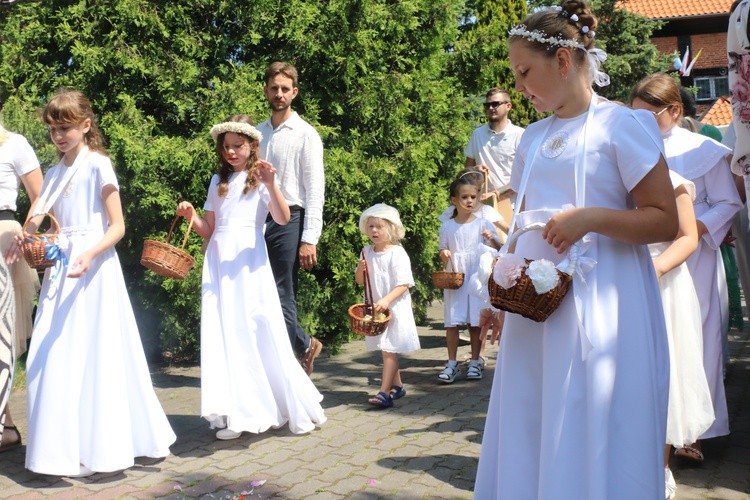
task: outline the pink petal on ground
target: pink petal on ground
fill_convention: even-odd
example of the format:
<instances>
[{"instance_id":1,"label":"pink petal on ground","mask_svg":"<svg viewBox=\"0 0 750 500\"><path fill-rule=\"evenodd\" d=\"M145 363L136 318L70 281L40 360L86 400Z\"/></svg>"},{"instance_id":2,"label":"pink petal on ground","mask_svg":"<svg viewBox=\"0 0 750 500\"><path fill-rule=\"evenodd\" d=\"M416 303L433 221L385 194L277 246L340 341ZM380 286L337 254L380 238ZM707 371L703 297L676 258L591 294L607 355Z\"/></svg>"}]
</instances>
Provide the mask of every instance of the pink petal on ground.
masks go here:
<instances>
[{"instance_id":1,"label":"pink petal on ground","mask_svg":"<svg viewBox=\"0 0 750 500\"><path fill-rule=\"evenodd\" d=\"M253 487L257 487L261 486L267 482L267 480L264 479L260 480L254 480L250 483Z\"/></svg>"},{"instance_id":2,"label":"pink petal on ground","mask_svg":"<svg viewBox=\"0 0 750 500\"><path fill-rule=\"evenodd\" d=\"M367 484L373 486L380 484L378 483L380 482L376 479L371 478L367 480Z\"/></svg>"},{"instance_id":3,"label":"pink petal on ground","mask_svg":"<svg viewBox=\"0 0 750 500\"><path fill-rule=\"evenodd\" d=\"M175 485L173 489L177 491L182 491L182 486L178 484L179 485Z\"/></svg>"}]
</instances>

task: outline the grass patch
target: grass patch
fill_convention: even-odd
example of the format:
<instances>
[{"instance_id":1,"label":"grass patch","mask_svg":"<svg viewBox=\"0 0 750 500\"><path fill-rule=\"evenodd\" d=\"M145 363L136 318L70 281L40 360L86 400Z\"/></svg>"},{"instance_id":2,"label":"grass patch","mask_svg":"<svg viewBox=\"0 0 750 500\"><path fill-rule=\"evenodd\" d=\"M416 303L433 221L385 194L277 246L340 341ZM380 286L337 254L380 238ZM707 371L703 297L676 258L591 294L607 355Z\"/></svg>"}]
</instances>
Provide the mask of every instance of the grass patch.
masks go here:
<instances>
[{"instance_id":1,"label":"grass patch","mask_svg":"<svg viewBox=\"0 0 750 500\"><path fill-rule=\"evenodd\" d=\"M26 358L27 356L25 352L16 362L14 367L14 371L13 386L12 391L21 390L26 390Z\"/></svg>"}]
</instances>

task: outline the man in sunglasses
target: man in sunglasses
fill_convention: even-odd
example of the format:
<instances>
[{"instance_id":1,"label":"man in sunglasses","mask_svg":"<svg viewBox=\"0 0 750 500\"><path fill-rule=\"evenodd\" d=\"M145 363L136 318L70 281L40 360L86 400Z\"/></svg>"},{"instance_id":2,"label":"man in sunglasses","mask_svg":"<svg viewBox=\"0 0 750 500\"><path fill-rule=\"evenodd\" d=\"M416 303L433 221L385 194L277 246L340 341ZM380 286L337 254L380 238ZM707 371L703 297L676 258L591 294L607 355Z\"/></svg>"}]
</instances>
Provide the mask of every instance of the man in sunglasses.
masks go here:
<instances>
[{"instance_id":1,"label":"man in sunglasses","mask_svg":"<svg viewBox=\"0 0 750 500\"><path fill-rule=\"evenodd\" d=\"M510 180L511 169L519 142L524 129L511 123L508 116L512 106L508 91L497 88L492 88L487 91L483 105L487 118L487 123L475 129L465 150L466 161L465 167L478 166L487 172L489 176L489 189L493 191L499 196L505 191Z\"/></svg>"}]
</instances>

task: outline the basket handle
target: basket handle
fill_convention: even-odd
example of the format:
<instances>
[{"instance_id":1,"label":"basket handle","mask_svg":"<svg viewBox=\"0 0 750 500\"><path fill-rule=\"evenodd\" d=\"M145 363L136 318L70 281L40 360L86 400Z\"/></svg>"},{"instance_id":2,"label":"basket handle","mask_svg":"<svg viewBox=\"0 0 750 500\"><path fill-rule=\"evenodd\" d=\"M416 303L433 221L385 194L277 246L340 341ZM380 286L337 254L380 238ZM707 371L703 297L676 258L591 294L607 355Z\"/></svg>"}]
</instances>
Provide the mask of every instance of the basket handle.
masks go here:
<instances>
[{"instance_id":1,"label":"basket handle","mask_svg":"<svg viewBox=\"0 0 750 500\"><path fill-rule=\"evenodd\" d=\"M192 227L193 219L192 216L189 221L188 228L184 236L181 248L181 250L184 250ZM180 217L181 216L175 216L165 241L169 243L173 231L176 224Z\"/></svg>"},{"instance_id":2,"label":"basket handle","mask_svg":"<svg viewBox=\"0 0 750 500\"><path fill-rule=\"evenodd\" d=\"M452 253L448 260L447 259L444 265L444 271L448 272L448 267L450 264L451 270L452 268L454 272L456 272L456 268L454 263L453 260L453 256Z\"/></svg>"},{"instance_id":3,"label":"basket handle","mask_svg":"<svg viewBox=\"0 0 750 500\"><path fill-rule=\"evenodd\" d=\"M42 221L45 217L49 217L51 222L50 230L51 234L60 234L60 227L59 223L56 219L51 212L46 212L38 215L42 215ZM26 234L27 227L29 223L34 217L34 216L27 218L21 230Z\"/></svg>"},{"instance_id":4,"label":"basket handle","mask_svg":"<svg viewBox=\"0 0 750 500\"><path fill-rule=\"evenodd\" d=\"M373 297L369 275L365 250L363 247L362 252L362 258L364 262L364 286L365 284L364 302L365 306L372 308L373 306ZM369 294L369 300L367 299Z\"/></svg>"},{"instance_id":5,"label":"basket handle","mask_svg":"<svg viewBox=\"0 0 750 500\"><path fill-rule=\"evenodd\" d=\"M535 230L541 230L545 228L547 224L540 222L535 222L514 231L508 241L503 246L501 250L502 253L507 253L507 251L521 234ZM582 240L577 240L568 250L568 254L569 262L565 272L570 275L574 273L580 256Z\"/></svg>"}]
</instances>

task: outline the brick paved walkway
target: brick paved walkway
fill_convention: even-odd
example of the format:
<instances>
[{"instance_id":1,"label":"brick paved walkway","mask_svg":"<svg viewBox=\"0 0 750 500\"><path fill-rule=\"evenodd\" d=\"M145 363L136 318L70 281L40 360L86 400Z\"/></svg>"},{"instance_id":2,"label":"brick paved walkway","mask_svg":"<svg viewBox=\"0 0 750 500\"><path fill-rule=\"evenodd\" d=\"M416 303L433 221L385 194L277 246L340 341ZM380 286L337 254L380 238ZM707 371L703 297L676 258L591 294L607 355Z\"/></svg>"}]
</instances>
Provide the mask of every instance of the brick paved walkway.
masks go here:
<instances>
[{"instance_id":1,"label":"brick paved walkway","mask_svg":"<svg viewBox=\"0 0 750 500\"><path fill-rule=\"evenodd\" d=\"M33 474L23 468L25 447L0 456L0 498L173 498L244 498L316 499L437 498L456 499L471 498L484 421L497 347L488 348L489 363L483 380L474 383L460 379L451 386L438 385L434 379L446 356L440 306L430 309L431 325L419 328L423 350L402 357L403 375L408 394L389 410L373 410L366 403L367 396L378 391L380 370L379 353L366 353L363 341L349 343L336 357L325 352L317 362L313 379L323 394L328 422L311 434L295 437L284 428L257 435L245 434L236 441L220 442L199 417L199 367L169 368L153 373L155 388L178 438L170 457L163 460L138 459L135 467L122 472L96 475L76 480ZM727 382L733 436L705 443L706 461L700 468L673 462L680 500L750 498L750 333L735 334L731 340L732 356ZM25 392L19 390L11 397L14 416L25 438ZM459 358L468 353L468 345L460 346Z\"/></svg>"}]
</instances>

